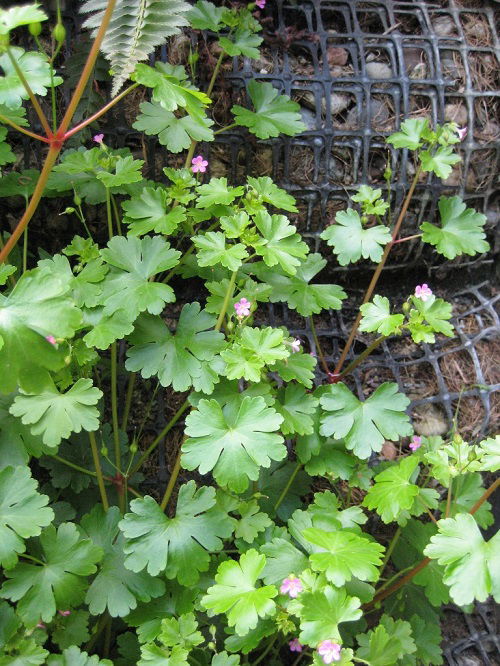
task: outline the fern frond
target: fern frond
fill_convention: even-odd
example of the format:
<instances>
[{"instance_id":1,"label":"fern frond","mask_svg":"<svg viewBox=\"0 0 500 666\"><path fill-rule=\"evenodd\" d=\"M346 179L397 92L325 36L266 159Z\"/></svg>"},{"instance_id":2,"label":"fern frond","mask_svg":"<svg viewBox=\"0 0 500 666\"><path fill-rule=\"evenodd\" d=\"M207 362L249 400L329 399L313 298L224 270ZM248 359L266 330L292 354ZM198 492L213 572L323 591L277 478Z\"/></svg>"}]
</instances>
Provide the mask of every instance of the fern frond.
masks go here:
<instances>
[{"instance_id":1,"label":"fern frond","mask_svg":"<svg viewBox=\"0 0 500 666\"><path fill-rule=\"evenodd\" d=\"M113 76L113 96L117 93L133 71L137 63L146 60L156 47L164 42L166 38L179 32L179 28L188 24L185 14L191 6L183 0L117 0L109 27L101 47L103 53L110 62ZM101 24L108 0L87 0L80 9L84 13L93 13L85 20L84 27L90 29L94 37Z\"/></svg>"}]
</instances>

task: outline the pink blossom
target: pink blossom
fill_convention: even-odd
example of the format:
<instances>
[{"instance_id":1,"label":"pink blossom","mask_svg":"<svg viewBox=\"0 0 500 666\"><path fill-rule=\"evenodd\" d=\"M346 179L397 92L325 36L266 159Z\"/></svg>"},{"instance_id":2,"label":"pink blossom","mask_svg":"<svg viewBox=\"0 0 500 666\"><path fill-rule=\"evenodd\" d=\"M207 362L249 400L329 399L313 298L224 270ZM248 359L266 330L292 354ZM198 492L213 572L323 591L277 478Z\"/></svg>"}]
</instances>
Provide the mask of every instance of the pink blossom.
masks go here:
<instances>
[{"instance_id":1,"label":"pink blossom","mask_svg":"<svg viewBox=\"0 0 500 666\"><path fill-rule=\"evenodd\" d=\"M289 645L290 651L295 652L301 652L303 648L303 645L299 642L298 638L294 638L293 640L289 641Z\"/></svg>"},{"instance_id":2,"label":"pink blossom","mask_svg":"<svg viewBox=\"0 0 500 666\"><path fill-rule=\"evenodd\" d=\"M36 628L42 629L46 629L46 625L42 622L39 622L36 626Z\"/></svg>"},{"instance_id":3,"label":"pink blossom","mask_svg":"<svg viewBox=\"0 0 500 666\"><path fill-rule=\"evenodd\" d=\"M465 125L463 128L457 127L457 133L460 140L461 141L463 141L467 135L468 131L468 129Z\"/></svg>"},{"instance_id":4,"label":"pink blossom","mask_svg":"<svg viewBox=\"0 0 500 666\"><path fill-rule=\"evenodd\" d=\"M256 0L255 5L260 9L264 9L264 8L266 4L266 0Z\"/></svg>"},{"instance_id":5,"label":"pink blossom","mask_svg":"<svg viewBox=\"0 0 500 666\"><path fill-rule=\"evenodd\" d=\"M205 173L208 165L208 161L204 159L200 154L192 159L192 165L191 169L193 173Z\"/></svg>"},{"instance_id":6,"label":"pink blossom","mask_svg":"<svg viewBox=\"0 0 500 666\"><path fill-rule=\"evenodd\" d=\"M56 345L56 339L54 336L50 335L48 336L45 337L45 338L50 344L55 345Z\"/></svg>"},{"instance_id":7,"label":"pink blossom","mask_svg":"<svg viewBox=\"0 0 500 666\"><path fill-rule=\"evenodd\" d=\"M412 451L416 451L422 444L422 438L419 436L414 435L416 436L413 436L409 445L409 447Z\"/></svg>"},{"instance_id":8,"label":"pink blossom","mask_svg":"<svg viewBox=\"0 0 500 666\"><path fill-rule=\"evenodd\" d=\"M293 353L294 352L298 352L300 351L301 343L299 339L295 338L292 342L291 345Z\"/></svg>"},{"instance_id":9,"label":"pink blossom","mask_svg":"<svg viewBox=\"0 0 500 666\"><path fill-rule=\"evenodd\" d=\"M61 616L66 617L72 614L70 610L58 610L58 612Z\"/></svg>"},{"instance_id":10,"label":"pink blossom","mask_svg":"<svg viewBox=\"0 0 500 666\"><path fill-rule=\"evenodd\" d=\"M103 133L99 133L101 134L96 134L93 138L94 142L101 144L103 143L104 135Z\"/></svg>"},{"instance_id":11,"label":"pink blossom","mask_svg":"<svg viewBox=\"0 0 500 666\"><path fill-rule=\"evenodd\" d=\"M335 661L339 661L341 657L341 647L339 644L335 643L330 640L323 640L318 646L317 650L322 659L325 664L330 664Z\"/></svg>"},{"instance_id":12,"label":"pink blossom","mask_svg":"<svg viewBox=\"0 0 500 666\"><path fill-rule=\"evenodd\" d=\"M415 291L415 296L423 301L427 301L429 297L431 297L433 293L426 283L424 283L421 285L416 286Z\"/></svg>"},{"instance_id":13,"label":"pink blossom","mask_svg":"<svg viewBox=\"0 0 500 666\"><path fill-rule=\"evenodd\" d=\"M303 588L301 581L296 576L290 575L289 577L284 579L280 589L280 594L288 594L291 598L295 598L302 592Z\"/></svg>"},{"instance_id":14,"label":"pink blossom","mask_svg":"<svg viewBox=\"0 0 500 666\"><path fill-rule=\"evenodd\" d=\"M242 318L250 315L250 311L251 303L247 299L243 297L236 303L234 305L235 310L238 317Z\"/></svg>"}]
</instances>

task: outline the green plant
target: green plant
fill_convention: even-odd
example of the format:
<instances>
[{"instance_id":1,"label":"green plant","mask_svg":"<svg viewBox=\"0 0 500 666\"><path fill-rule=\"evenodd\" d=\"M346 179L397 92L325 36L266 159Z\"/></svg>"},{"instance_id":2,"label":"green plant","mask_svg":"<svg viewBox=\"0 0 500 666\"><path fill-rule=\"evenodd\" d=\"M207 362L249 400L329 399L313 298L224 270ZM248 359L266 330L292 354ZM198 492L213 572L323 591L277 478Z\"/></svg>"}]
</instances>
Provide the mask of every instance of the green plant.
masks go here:
<instances>
[{"instance_id":1,"label":"green plant","mask_svg":"<svg viewBox=\"0 0 500 666\"><path fill-rule=\"evenodd\" d=\"M231 10L200 0L192 7L171 1L91 0L83 5L96 36L68 107L60 111L54 90L63 81L54 70L65 33L59 16L48 55L40 39L45 14L35 5L0 10L0 119L3 162L14 160L6 131L15 130L49 146L43 170L0 177L1 196L24 196L27 209L12 234L0 234L0 554L2 585L0 589L0 664L152 664L234 666L240 663L282 663L289 649L313 664L441 664L438 609L450 599L461 606L499 596L499 535L486 542L479 529L493 523L488 499L500 482L483 487L481 473L499 471L500 438L468 444L454 428L446 439L416 437L406 411L409 401L394 383L383 383L363 402L342 381L388 336L410 336L416 344L452 334L451 305L420 284L398 309L374 290L391 248L396 242L416 185L423 171L444 179L459 158L452 148L461 139L454 123L431 129L426 119L409 119L387 141L414 154L417 172L400 211L394 211L379 189L362 186L352 200L359 206L339 213L322 235L342 265L368 258L378 264L337 367L330 369L318 344L317 352L330 383L312 388L317 360L284 328L257 324L259 304L282 302L310 320L325 309L340 309L347 295L340 286L313 282L327 262L308 247L284 212L297 213L294 199L265 176L231 186L224 177L204 179L209 160L195 154L197 142L214 140L214 121L208 114L215 83L225 56L257 58L261 38L253 4ZM134 125L175 154L187 149L183 168L164 168L164 178L153 183L143 177L144 161L127 149L112 149L101 132L94 136L95 147L62 150L65 143L141 85L146 96ZM485 251L484 218L454 197L440 200L440 224L422 223L422 239L446 257ZM304 131L296 104L266 83L249 83L249 108L234 105L234 123L262 139ZM193 85L199 53L190 53L191 79L182 65L142 63L152 49L188 21L194 29L214 32L219 54L206 92ZM58 254L29 255L28 225L43 197L60 197L79 232ZM115 97L103 108L70 127L101 48L113 65ZM159 500L140 491L147 463L164 440L172 463L167 488ZM152 441L145 433L159 385L168 390L171 418ZM28 52L10 45L11 31L28 24L39 51ZM378 335L347 367L345 361L358 330ZM102 230L94 240L86 217L93 206L103 211ZM395 461L373 461L387 439L399 446ZM45 134L29 130L24 101L32 104ZM306 505L314 477L322 477L322 490ZM51 122L38 98L51 91ZM367 523L390 525L377 541ZM185 281L194 283L199 300L186 300ZM173 428L185 417L184 436L178 443ZM139 394L150 403L135 410ZM15 245L24 234L22 257ZM129 76L134 83L119 93Z\"/></svg>"}]
</instances>

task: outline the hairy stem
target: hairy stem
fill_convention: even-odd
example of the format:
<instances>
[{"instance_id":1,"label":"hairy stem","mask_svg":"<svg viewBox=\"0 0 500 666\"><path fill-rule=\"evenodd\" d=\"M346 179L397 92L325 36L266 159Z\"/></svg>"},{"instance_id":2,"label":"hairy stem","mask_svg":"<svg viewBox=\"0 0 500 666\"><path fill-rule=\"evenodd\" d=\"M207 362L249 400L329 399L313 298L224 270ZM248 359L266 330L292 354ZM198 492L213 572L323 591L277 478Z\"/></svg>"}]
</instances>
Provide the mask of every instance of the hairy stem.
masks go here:
<instances>
[{"instance_id":1,"label":"hairy stem","mask_svg":"<svg viewBox=\"0 0 500 666\"><path fill-rule=\"evenodd\" d=\"M124 408L122 416L121 430L125 432L127 428L133 394L135 383L138 373L134 372L130 374L127 389Z\"/></svg>"},{"instance_id":2,"label":"hairy stem","mask_svg":"<svg viewBox=\"0 0 500 666\"><path fill-rule=\"evenodd\" d=\"M393 243L393 245L405 242L411 240L416 239L422 237L423 234L421 233L412 235L399 239L395 240Z\"/></svg>"},{"instance_id":3,"label":"hairy stem","mask_svg":"<svg viewBox=\"0 0 500 666\"><path fill-rule=\"evenodd\" d=\"M274 510L276 513L286 496L289 490L292 485L295 478L302 467L302 463L298 462L294 470L290 476L284 488L274 506Z\"/></svg>"},{"instance_id":4,"label":"hairy stem","mask_svg":"<svg viewBox=\"0 0 500 666\"><path fill-rule=\"evenodd\" d=\"M214 88L216 79L218 75L223 60L226 53L223 51L221 51L213 71L206 93L209 98Z\"/></svg>"},{"instance_id":5,"label":"hairy stem","mask_svg":"<svg viewBox=\"0 0 500 666\"><path fill-rule=\"evenodd\" d=\"M215 328L216 331L220 331L228 306L233 294L236 278L238 272L237 270L232 273L224 299L221 310L219 314Z\"/></svg>"},{"instance_id":6,"label":"hairy stem","mask_svg":"<svg viewBox=\"0 0 500 666\"><path fill-rule=\"evenodd\" d=\"M391 540L386 551L383 562L382 561L381 574L382 574L399 539L401 535L401 527L398 527Z\"/></svg>"},{"instance_id":7,"label":"hairy stem","mask_svg":"<svg viewBox=\"0 0 500 666\"><path fill-rule=\"evenodd\" d=\"M37 140L44 142L48 144L51 143L49 139L43 136L30 131L18 125L5 116L0 113L0 123L8 125L17 131Z\"/></svg>"},{"instance_id":8,"label":"hairy stem","mask_svg":"<svg viewBox=\"0 0 500 666\"><path fill-rule=\"evenodd\" d=\"M181 457L182 445L185 439L183 439L179 447L179 451L175 461L174 467L171 474L167 487L160 506L163 512L167 507L178 477L180 471L181 465Z\"/></svg>"},{"instance_id":9,"label":"hairy stem","mask_svg":"<svg viewBox=\"0 0 500 666\"><path fill-rule=\"evenodd\" d=\"M421 166L419 166L404 201L393 231L391 240L385 247L383 255L381 260L377 266L367 290L364 296L362 304L367 303L370 299L377 284L379 278L396 239L405 216L421 173ZM352 328L350 334L334 371L334 375L338 375L341 370L348 353L353 343L362 318L361 310L357 316Z\"/></svg>"},{"instance_id":10,"label":"hairy stem","mask_svg":"<svg viewBox=\"0 0 500 666\"><path fill-rule=\"evenodd\" d=\"M94 433L89 431L89 437L94 465L95 469L102 503L106 512L109 508L109 504L106 490L104 482L97 444Z\"/></svg>"},{"instance_id":11,"label":"hairy stem","mask_svg":"<svg viewBox=\"0 0 500 666\"><path fill-rule=\"evenodd\" d=\"M52 137L52 131L45 115L39 103L23 73L16 59L12 53L11 48L7 47L7 54L11 63L12 64L17 75L28 95L32 105L48 138Z\"/></svg>"}]
</instances>

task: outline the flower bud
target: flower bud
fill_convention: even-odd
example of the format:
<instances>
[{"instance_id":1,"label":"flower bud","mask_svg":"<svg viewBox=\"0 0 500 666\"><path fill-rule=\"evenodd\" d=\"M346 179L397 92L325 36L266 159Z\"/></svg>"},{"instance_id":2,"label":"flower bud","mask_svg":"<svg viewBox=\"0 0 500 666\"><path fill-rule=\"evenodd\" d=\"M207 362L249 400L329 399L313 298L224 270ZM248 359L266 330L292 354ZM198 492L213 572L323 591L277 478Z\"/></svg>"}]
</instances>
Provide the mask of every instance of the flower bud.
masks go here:
<instances>
[{"instance_id":1,"label":"flower bud","mask_svg":"<svg viewBox=\"0 0 500 666\"><path fill-rule=\"evenodd\" d=\"M42 26L40 22L34 22L28 25L29 32L32 36L37 37L41 34L42 28Z\"/></svg>"},{"instance_id":2,"label":"flower bud","mask_svg":"<svg viewBox=\"0 0 500 666\"><path fill-rule=\"evenodd\" d=\"M63 43L66 37L66 30L63 24L61 23L57 23L53 30L53 36L57 43Z\"/></svg>"},{"instance_id":3,"label":"flower bud","mask_svg":"<svg viewBox=\"0 0 500 666\"><path fill-rule=\"evenodd\" d=\"M402 309L404 314L408 314L409 311L411 306L410 307L410 303L406 302L404 302L402 306Z\"/></svg>"},{"instance_id":4,"label":"flower bud","mask_svg":"<svg viewBox=\"0 0 500 666\"><path fill-rule=\"evenodd\" d=\"M82 201L81 197L75 192L73 199L75 205L77 206L81 205Z\"/></svg>"},{"instance_id":5,"label":"flower bud","mask_svg":"<svg viewBox=\"0 0 500 666\"><path fill-rule=\"evenodd\" d=\"M103 456L107 456L108 454L108 448L104 446L102 446L100 451Z\"/></svg>"},{"instance_id":6,"label":"flower bud","mask_svg":"<svg viewBox=\"0 0 500 666\"><path fill-rule=\"evenodd\" d=\"M134 440L130 446L130 451L131 453L135 454L138 450L137 442Z\"/></svg>"}]
</instances>

